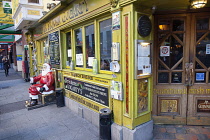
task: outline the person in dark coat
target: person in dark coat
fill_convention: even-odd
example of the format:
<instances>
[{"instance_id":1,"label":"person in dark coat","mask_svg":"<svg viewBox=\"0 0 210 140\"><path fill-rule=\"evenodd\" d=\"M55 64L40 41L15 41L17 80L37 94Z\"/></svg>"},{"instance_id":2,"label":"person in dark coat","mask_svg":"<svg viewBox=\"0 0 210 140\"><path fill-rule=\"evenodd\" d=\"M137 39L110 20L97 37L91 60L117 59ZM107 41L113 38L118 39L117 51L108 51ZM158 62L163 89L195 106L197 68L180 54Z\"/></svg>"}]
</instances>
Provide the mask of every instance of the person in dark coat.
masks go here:
<instances>
[{"instance_id":1,"label":"person in dark coat","mask_svg":"<svg viewBox=\"0 0 210 140\"><path fill-rule=\"evenodd\" d=\"M3 61L2 63L3 56L4 55L0 54L0 70L3 70Z\"/></svg>"},{"instance_id":2,"label":"person in dark coat","mask_svg":"<svg viewBox=\"0 0 210 140\"><path fill-rule=\"evenodd\" d=\"M9 74L9 72L10 64L8 59L5 55L2 60L3 64L3 65L5 72L6 78Z\"/></svg>"}]
</instances>

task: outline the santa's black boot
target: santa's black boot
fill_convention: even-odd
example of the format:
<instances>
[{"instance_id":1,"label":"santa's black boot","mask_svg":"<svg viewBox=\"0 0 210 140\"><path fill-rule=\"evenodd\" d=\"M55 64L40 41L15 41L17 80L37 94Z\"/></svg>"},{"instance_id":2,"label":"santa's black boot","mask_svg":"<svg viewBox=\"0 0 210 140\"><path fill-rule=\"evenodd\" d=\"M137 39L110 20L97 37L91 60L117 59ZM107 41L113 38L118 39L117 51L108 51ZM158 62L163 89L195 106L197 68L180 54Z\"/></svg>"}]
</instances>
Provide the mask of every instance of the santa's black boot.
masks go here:
<instances>
[{"instance_id":1,"label":"santa's black boot","mask_svg":"<svg viewBox=\"0 0 210 140\"><path fill-rule=\"evenodd\" d=\"M33 106L34 106L38 104L38 100L36 99L32 99L30 105Z\"/></svg>"}]
</instances>

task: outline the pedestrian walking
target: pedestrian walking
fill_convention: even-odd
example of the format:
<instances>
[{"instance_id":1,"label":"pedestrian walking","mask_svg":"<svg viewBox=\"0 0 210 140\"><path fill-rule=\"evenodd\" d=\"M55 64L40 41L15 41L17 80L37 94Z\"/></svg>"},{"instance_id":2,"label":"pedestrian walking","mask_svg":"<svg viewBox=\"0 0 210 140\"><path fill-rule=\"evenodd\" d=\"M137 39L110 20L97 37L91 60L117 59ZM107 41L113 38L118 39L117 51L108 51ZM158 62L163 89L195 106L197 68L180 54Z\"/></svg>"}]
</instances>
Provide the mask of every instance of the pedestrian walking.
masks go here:
<instances>
[{"instance_id":1,"label":"pedestrian walking","mask_svg":"<svg viewBox=\"0 0 210 140\"><path fill-rule=\"evenodd\" d=\"M9 72L10 64L8 59L5 55L2 60L3 64L3 65L5 72L6 78L9 74Z\"/></svg>"},{"instance_id":2,"label":"pedestrian walking","mask_svg":"<svg viewBox=\"0 0 210 140\"><path fill-rule=\"evenodd\" d=\"M0 54L0 70L3 70L3 61L2 63L3 56L4 55Z\"/></svg>"}]
</instances>

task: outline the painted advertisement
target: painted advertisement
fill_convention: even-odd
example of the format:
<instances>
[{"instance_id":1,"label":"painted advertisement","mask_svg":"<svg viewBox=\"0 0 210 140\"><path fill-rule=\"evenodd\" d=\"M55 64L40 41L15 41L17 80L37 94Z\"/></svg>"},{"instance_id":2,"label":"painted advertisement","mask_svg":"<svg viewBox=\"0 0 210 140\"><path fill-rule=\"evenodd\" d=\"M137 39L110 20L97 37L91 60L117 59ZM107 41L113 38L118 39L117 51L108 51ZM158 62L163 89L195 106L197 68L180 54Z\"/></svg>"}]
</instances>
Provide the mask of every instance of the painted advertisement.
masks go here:
<instances>
[{"instance_id":1,"label":"painted advertisement","mask_svg":"<svg viewBox=\"0 0 210 140\"><path fill-rule=\"evenodd\" d=\"M106 87L101 86L92 84L85 82L76 80L68 77L64 77L64 81L65 89L66 89L75 93L77 93L77 94L92 100L103 105L108 106L109 106L109 99L108 88Z\"/></svg>"},{"instance_id":2,"label":"painted advertisement","mask_svg":"<svg viewBox=\"0 0 210 140\"><path fill-rule=\"evenodd\" d=\"M0 23L10 24L14 24L12 17L11 10L12 12L11 8L10 3L9 5L7 1L7 3L4 2L3 4L3 1L0 1ZM10 6L10 8L3 8L3 6L6 7L6 6Z\"/></svg>"}]
</instances>

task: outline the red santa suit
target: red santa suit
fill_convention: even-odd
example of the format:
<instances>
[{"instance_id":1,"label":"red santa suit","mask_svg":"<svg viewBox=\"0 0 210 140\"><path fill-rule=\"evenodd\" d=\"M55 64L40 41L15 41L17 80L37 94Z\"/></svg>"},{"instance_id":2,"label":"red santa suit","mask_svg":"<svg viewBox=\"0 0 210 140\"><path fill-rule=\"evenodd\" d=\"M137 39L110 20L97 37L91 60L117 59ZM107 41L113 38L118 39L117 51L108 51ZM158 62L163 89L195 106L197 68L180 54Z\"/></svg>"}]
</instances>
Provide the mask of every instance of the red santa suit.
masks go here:
<instances>
[{"instance_id":1,"label":"red santa suit","mask_svg":"<svg viewBox=\"0 0 210 140\"><path fill-rule=\"evenodd\" d=\"M35 84L30 86L29 91L30 96L29 94L29 96L33 99L38 99L38 95L41 94L49 94L53 93L55 89L54 82L54 78L53 74L51 70L51 66L49 64L45 63L44 65L43 63L43 69L41 74L36 77L34 77L30 78L30 83L38 82L39 80L40 84ZM41 89L43 86L45 90L41 93L40 91L40 87Z\"/></svg>"}]
</instances>

